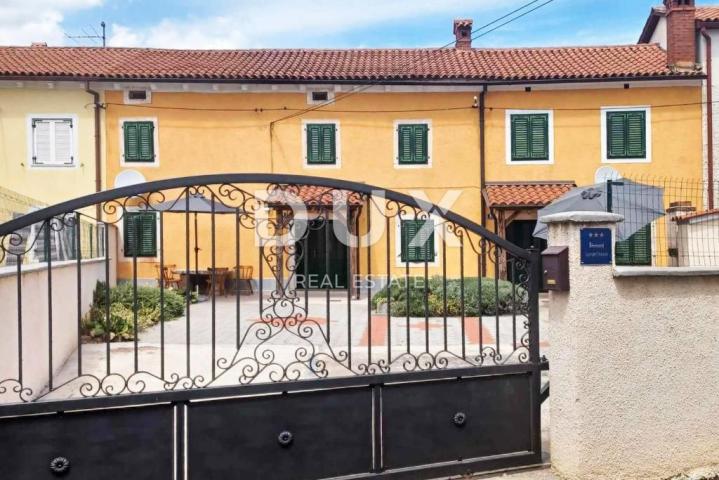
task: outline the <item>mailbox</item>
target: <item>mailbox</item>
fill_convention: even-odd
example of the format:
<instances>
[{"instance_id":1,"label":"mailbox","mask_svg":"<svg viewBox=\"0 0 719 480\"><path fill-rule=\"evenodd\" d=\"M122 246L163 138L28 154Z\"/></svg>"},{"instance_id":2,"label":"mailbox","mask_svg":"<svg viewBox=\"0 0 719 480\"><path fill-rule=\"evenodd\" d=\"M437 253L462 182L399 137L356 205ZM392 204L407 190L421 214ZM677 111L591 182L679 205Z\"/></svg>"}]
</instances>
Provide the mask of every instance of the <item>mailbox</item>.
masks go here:
<instances>
[{"instance_id":1,"label":"mailbox","mask_svg":"<svg viewBox=\"0 0 719 480\"><path fill-rule=\"evenodd\" d=\"M560 291L569 291L569 275L568 250L568 246L550 246L542 252L543 278L543 286L545 290Z\"/></svg>"}]
</instances>

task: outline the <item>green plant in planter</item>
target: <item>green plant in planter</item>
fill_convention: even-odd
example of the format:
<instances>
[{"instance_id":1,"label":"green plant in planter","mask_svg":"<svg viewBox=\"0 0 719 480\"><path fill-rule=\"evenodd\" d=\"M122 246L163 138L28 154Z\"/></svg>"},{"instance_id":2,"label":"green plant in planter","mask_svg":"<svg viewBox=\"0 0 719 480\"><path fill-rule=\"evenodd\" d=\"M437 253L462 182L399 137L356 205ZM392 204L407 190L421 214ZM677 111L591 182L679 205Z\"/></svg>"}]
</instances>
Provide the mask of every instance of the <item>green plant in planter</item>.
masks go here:
<instances>
[{"instance_id":1,"label":"green plant in planter","mask_svg":"<svg viewBox=\"0 0 719 480\"><path fill-rule=\"evenodd\" d=\"M488 278L466 277L464 281L464 316L488 315L510 313L513 309L515 301L517 306L526 300L526 290L507 281L499 280L495 288L495 279ZM407 283L404 278L393 280L389 286L385 286L373 296L372 302L375 309L384 309L391 299L391 316L404 316L408 314L407 301L409 297L409 316L425 316L425 286L423 277L410 277ZM443 278L439 276L429 278L426 286L428 316L439 317L445 314L445 299ZM446 315L457 316L462 314L462 283L460 279L446 279Z\"/></svg>"},{"instance_id":2,"label":"green plant in planter","mask_svg":"<svg viewBox=\"0 0 719 480\"><path fill-rule=\"evenodd\" d=\"M105 282L98 282L93 293L93 301L90 311L84 320L84 326L86 331L90 336L104 339L108 335L111 341L125 341L134 339L135 299L132 285L128 283L120 284L109 289L110 310L109 325L106 316L108 290ZM137 316L138 332L158 323L161 318L160 289L156 287L137 286ZM164 289L164 317L166 321L175 319L183 315L185 306L185 298L174 290Z\"/></svg>"}]
</instances>

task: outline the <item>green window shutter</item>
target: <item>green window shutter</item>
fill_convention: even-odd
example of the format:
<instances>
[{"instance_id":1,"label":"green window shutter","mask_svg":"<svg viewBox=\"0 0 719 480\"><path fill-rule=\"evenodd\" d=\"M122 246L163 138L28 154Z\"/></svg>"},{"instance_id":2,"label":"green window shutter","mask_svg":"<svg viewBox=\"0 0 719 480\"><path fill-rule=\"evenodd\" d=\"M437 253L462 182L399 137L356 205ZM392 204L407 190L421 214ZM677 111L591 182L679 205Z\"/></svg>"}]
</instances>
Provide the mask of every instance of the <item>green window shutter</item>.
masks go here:
<instances>
[{"instance_id":1,"label":"green window shutter","mask_svg":"<svg viewBox=\"0 0 719 480\"><path fill-rule=\"evenodd\" d=\"M155 158L154 145L154 124L150 121L138 121L136 122L126 122L123 124L124 136L124 154L126 162L153 162Z\"/></svg>"},{"instance_id":2,"label":"green window shutter","mask_svg":"<svg viewBox=\"0 0 719 480\"><path fill-rule=\"evenodd\" d=\"M401 261L411 263L426 262L430 262L434 261L434 224L432 220L403 220L401 223L401 230L400 234L401 240ZM428 227L423 228L426 223Z\"/></svg>"},{"instance_id":3,"label":"green window shutter","mask_svg":"<svg viewBox=\"0 0 719 480\"><path fill-rule=\"evenodd\" d=\"M514 114L510 116L511 140L511 159L514 161L534 161L549 160L549 114Z\"/></svg>"},{"instance_id":4,"label":"green window shutter","mask_svg":"<svg viewBox=\"0 0 719 480\"><path fill-rule=\"evenodd\" d=\"M336 164L336 126L333 124L306 124L306 132L307 164Z\"/></svg>"},{"instance_id":5,"label":"green window shutter","mask_svg":"<svg viewBox=\"0 0 719 480\"><path fill-rule=\"evenodd\" d=\"M154 213L142 212L126 212L124 219L124 250L126 258L134 256L141 257L154 257L157 255L156 232L156 217ZM134 248L137 244L137 249Z\"/></svg>"},{"instance_id":6,"label":"green window shutter","mask_svg":"<svg viewBox=\"0 0 719 480\"><path fill-rule=\"evenodd\" d=\"M636 266L641 265L651 265L651 224L649 224L636 232L626 240L617 242L615 248L615 260L617 265L622 265L627 266L632 265Z\"/></svg>"},{"instance_id":7,"label":"green window shutter","mask_svg":"<svg viewBox=\"0 0 719 480\"><path fill-rule=\"evenodd\" d=\"M606 122L607 128L607 155L609 159L621 159L642 158L646 157L646 111L626 111L624 112L607 112Z\"/></svg>"},{"instance_id":8,"label":"green window shutter","mask_svg":"<svg viewBox=\"0 0 719 480\"><path fill-rule=\"evenodd\" d=\"M397 126L398 136L398 164L428 164L429 159L428 138L428 134L429 128L427 124L402 124Z\"/></svg>"}]
</instances>

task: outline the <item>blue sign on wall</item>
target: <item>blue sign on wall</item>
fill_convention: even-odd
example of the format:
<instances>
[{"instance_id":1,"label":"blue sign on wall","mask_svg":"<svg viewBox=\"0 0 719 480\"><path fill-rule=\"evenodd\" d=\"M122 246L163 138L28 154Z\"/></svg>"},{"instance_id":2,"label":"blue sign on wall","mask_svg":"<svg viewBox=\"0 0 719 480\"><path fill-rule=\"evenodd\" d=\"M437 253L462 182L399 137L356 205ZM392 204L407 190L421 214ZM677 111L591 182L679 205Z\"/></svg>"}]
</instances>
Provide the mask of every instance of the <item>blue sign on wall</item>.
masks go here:
<instances>
[{"instance_id":1,"label":"blue sign on wall","mask_svg":"<svg viewBox=\"0 0 719 480\"><path fill-rule=\"evenodd\" d=\"M608 228L582 228L580 231L580 237L581 251L580 255L581 263L587 265L606 265L612 263L612 241L611 230Z\"/></svg>"}]
</instances>

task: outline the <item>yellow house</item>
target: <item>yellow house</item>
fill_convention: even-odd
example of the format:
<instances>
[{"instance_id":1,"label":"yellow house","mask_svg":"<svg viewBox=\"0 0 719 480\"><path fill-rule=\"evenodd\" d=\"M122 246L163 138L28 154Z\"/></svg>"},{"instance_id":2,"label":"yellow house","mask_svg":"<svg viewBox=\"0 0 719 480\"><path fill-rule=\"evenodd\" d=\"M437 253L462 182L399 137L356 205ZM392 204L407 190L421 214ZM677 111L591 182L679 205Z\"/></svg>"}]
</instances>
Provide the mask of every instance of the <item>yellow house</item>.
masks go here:
<instances>
[{"instance_id":1,"label":"yellow house","mask_svg":"<svg viewBox=\"0 0 719 480\"><path fill-rule=\"evenodd\" d=\"M63 70L52 75L87 79L104 93L104 182L109 188L160 179L216 173L273 173L307 175L356 181L415 195L447 207L526 248L532 244L531 230L538 210L572 186L592 184L609 167L623 174L678 175L702 178L702 72L668 65L667 52L654 44L594 47L483 49L471 47L471 20L455 20L456 47L439 49L276 50L204 51L140 49L20 48L26 57L52 64L62 52ZM210 248L211 216L198 215L200 247L196 266L188 216L163 214L163 236L158 233L159 218L137 212L119 225L125 238L118 271L118 277L154 280L161 253L165 264L204 269L213 265L235 266L234 215L216 216L216 249ZM478 261L468 247L463 254L455 244L447 255L442 250L439 222L430 224L428 239L420 249L404 243L405 236L424 226L393 218L377 243L386 247L367 262L366 253L333 246L329 267L319 267L321 255L310 264L321 273L346 264L354 273L389 271L390 275L442 273L453 276L493 272L493 263ZM261 265L256 249L243 248L239 263L252 267L256 279ZM368 207L356 208L350 231L366 232ZM253 232L242 230L241 245L252 245ZM134 255L130 235L145 240Z\"/></svg>"}]
</instances>

